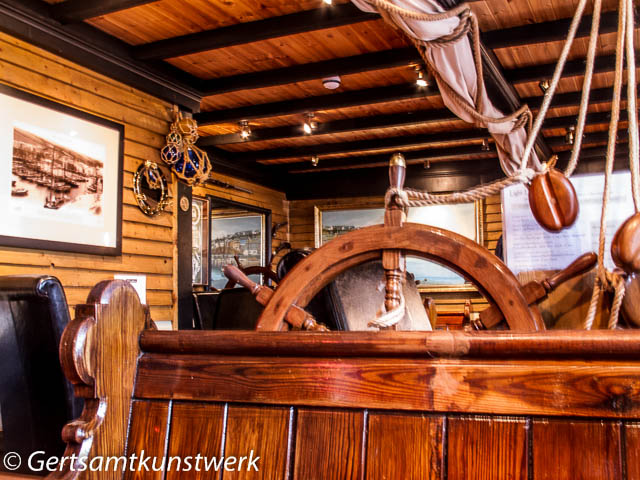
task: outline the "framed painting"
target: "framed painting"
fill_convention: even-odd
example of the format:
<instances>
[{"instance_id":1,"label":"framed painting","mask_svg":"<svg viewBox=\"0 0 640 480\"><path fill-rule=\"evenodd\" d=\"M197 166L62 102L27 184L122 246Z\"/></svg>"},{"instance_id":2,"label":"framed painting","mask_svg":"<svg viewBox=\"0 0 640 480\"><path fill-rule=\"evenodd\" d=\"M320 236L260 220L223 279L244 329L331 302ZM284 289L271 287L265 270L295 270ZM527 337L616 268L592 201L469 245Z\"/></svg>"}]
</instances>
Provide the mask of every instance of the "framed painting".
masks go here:
<instances>
[{"instance_id":1,"label":"framed painting","mask_svg":"<svg viewBox=\"0 0 640 480\"><path fill-rule=\"evenodd\" d=\"M448 205L441 205L413 208L409 210L408 221L414 223L421 223L431 225L449 230L467 237L481 244L483 243L482 208L481 201L462 204ZM334 238L357 228L384 223L384 208L359 208L355 205L350 205L342 208L316 206L315 213L315 242L318 247ZM460 275L452 270L435 262L413 257L407 257L407 270L414 275L420 291L431 292L458 292L475 291L475 288Z\"/></svg>"},{"instance_id":2,"label":"framed painting","mask_svg":"<svg viewBox=\"0 0 640 480\"><path fill-rule=\"evenodd\" d=\"M4 207L3 220L0 224L0 245L45 250L52 250L105 255L121 255L121 247L123 144L124 126L97 116L0 84L0 109L5 120L0 124L0 180L0 198Z\"/></svg>"}]
</instances>

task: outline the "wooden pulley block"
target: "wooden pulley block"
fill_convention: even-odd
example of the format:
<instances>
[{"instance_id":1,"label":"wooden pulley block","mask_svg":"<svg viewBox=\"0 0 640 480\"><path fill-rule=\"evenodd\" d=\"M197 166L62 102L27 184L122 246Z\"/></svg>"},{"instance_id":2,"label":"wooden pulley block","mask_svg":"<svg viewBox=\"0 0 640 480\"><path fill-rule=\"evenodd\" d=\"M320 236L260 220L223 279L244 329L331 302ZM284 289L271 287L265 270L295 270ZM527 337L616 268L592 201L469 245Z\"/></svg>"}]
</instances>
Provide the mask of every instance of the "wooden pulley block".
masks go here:
<instances>
[{"instance_id":1,"label":"wooden pulley block","mask_svg":"<svg viewBox=\"0 0 640 480\"><path fill-rule=\"evenodd\" d=\"M611 249L611 253L614 263L628 274L633 274L640 273L640 213L636 213L625 221L617 230L612 240Z\"/></svg>"},{"instance_id":2,"label":"wooden pulley block","mask_svg":"<svg viewBox=\"0 0 640 480\"><path fill-rule=\"evenodd\" d=\"M640 275L632 274L628 274L625 280L625 294L622 302L621 309L623 317L631 324L636 327L640 327Z\"/></svg>"},{"instance_id":3,"label":"wooden pulley block","mask_svg":"<svg viewBox=\"0 0 640 480\"><path fill-rule=\"evenodd\" d=\"M579 210L579 204L575 190L570 180L565 177L563 173L554 168L550 168L545 172L535 177L529 187L529 204L535 219L547 231L555 232L571 226L576 220Z\"/></svg>"}]
</instances>

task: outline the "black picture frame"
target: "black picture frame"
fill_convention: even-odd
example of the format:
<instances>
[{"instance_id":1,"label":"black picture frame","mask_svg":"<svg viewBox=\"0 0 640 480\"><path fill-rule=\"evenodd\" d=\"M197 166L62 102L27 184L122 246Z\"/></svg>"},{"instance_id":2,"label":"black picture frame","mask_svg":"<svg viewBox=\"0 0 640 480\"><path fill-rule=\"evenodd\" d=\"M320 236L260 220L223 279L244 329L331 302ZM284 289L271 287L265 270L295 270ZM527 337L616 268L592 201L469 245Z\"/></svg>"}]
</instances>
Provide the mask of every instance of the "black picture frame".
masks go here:
<instances>
[{"instance_id":1,"label":"black picture frame","mask_svg":"<svg viewBox=\"0 0 640 480\"><path fill-rule=\"evenodd\" d=\"M8 196L9 205L6 222L0 222L0 246L113 256L122 255L122 202L124 146L124 125L60 103L0 83L0 107L8 121L0 129L0 178L11 178L9 193L6 185L0 187L0 196ZM20 204L20 196L25 201L30 196L29 203ZM44 205L40 208L38 202L45 196ZM100 153L94 157L86 151Z\"/></svg>"}]
</instances>

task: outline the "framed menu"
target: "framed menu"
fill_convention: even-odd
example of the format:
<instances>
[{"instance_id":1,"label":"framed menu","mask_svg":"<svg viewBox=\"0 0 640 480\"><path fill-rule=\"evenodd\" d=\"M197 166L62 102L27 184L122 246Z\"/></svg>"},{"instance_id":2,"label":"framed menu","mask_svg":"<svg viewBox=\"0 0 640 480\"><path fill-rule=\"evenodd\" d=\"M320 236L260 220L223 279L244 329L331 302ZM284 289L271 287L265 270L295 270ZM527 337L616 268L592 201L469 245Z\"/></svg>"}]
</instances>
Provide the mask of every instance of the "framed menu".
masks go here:
<instances>
[{"instance_id":1,"label":"framed menu","mask_svg":"<svg viewBox=\"0 0 640 480\"><path fill-rule=\"evenodd\" d=\"M525 271L563 269L580 255L589 251L597 252L598 248L604 179L604 174L573 175L571 179L578 197L580 210L576 221L572 227L555 233L546 232L535 220L529 207L527 187L520 184L505 188L502 193L503 241L506 265L516 274ZM610 194L607 212L607 224L605 248L605 265L610 269L614 267L610 254L611 240L617 229L634 211L631 190L630 172L622 171L612 175L610 186Z\"/></svg>"}]
</instances>

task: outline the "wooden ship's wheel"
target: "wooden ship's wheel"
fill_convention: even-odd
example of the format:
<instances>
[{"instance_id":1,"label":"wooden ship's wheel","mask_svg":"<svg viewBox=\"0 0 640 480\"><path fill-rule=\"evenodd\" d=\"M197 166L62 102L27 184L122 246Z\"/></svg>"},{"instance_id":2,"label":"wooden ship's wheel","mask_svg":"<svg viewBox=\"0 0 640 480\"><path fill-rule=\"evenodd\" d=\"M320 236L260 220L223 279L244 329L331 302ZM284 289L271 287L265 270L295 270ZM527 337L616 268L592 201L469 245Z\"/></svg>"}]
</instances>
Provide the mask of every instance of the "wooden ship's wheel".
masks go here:
<instances>
[{"instance_id":1,"label":"wooden ship's wheel","mask_svg":"<svg viewBox=\"0 0 640 480\"><path fill-rule=\"evenodd\" d=\"M475 284L484 296L497 307L511 329L522 331L544 330L544 325L540 317L530 309L518 281L509 269L494 255L482 246L456 233L428 225L405 223L406 211L397 205L392 197L388 203L385 214L385 223L356 230L332 240L298 263L281 283L275 292L255 284L245 277L234 267L225 267L225 273L231 279L248 287L265 307L255 329L261 331L276 331L286 329L287 323L297 328L318 329L315 320L303 310L312 298L338 275L350 268L370 260L381 259L385 274L385 307L388 313L402 305L401 286L406 276L405 256L410 255L438 262L456 271ZM391 186L399 189L403 188L406 167L402 155L393 155L390 165L390 176Z\"/></svg>"}]
</instances>

